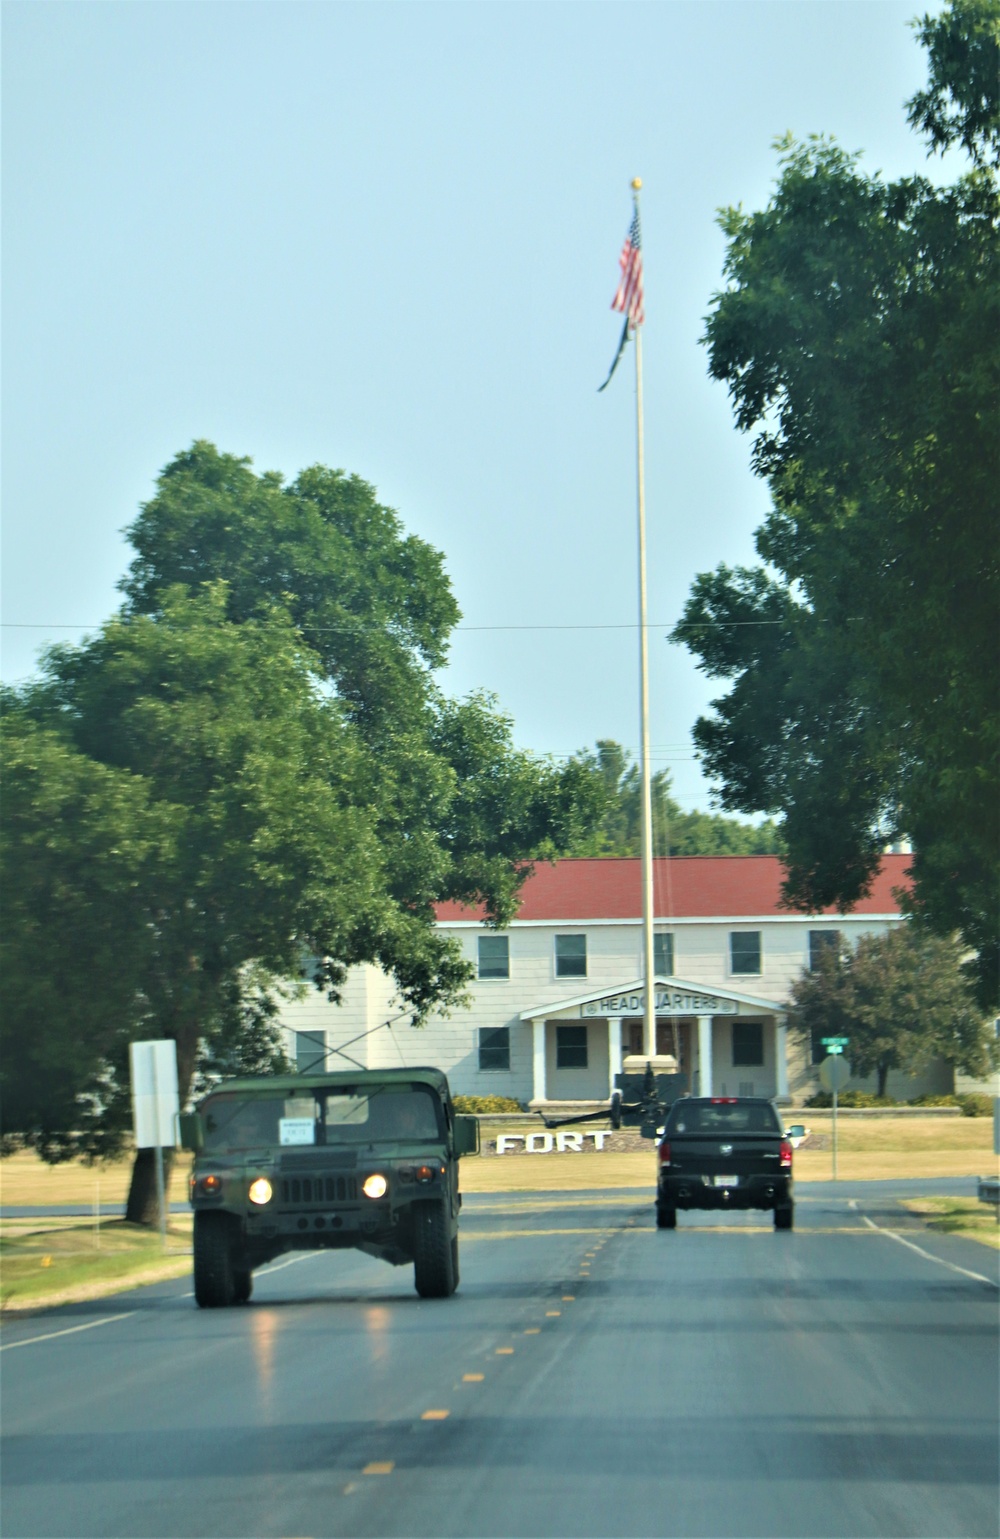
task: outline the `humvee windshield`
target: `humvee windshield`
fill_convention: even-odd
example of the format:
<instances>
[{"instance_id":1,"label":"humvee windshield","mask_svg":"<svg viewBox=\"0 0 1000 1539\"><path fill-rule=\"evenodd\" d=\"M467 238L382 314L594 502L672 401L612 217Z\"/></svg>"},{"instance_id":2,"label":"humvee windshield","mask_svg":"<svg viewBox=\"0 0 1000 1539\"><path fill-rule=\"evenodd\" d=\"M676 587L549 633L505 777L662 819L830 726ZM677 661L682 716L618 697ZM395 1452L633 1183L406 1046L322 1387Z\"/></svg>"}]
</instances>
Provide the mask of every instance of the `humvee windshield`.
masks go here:
<instances>
[{"instance_id":1,"label":"humvee windshield","mask_svg":"<svg viewBox=\"0 0 1000 1539\"><path fill-rule=\"evenodd\" d=\"M205 1152L221 1153L271 1146L364 1144L381 1141L438 1140L445 1136L440 1101L428 1087L392 1084L365 1091L360 1086L302 1090L299 1094L275 1096L244 1096L222 1092L210 1098L202 1107Z\"/></svg>"}]
</instances>

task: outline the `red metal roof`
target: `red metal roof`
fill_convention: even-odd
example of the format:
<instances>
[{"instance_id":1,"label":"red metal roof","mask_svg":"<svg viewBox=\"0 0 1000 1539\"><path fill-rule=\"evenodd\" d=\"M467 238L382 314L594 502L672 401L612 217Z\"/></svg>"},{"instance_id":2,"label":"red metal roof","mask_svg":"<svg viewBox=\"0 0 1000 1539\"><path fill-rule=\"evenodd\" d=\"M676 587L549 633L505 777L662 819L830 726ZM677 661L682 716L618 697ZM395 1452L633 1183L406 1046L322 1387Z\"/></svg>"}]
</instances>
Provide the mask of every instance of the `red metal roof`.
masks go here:
<instances>
[{"instance_id":1,"label":"red metal roof","mask_svg":"<svg viewBox=\"0 0 1000 1539\"><path fill-rule=\"evenodd\" d=\"M705 856L654 860L654 910L657 918L787 916L790 912L780 906L781 862L774 856ZM637 858L560 859L553 865L539 864L525 885L518 919L553 922L642 918L641 861ZM908 855L886 855L869 895L848 911L858 915L899 913L899 905L892 889L908 887ZM442 922L481 919L484 910L447 902L436 906L437 919ZM829 907L821 912L833 914L844 911Z\"/></svg>"}]
</instances>

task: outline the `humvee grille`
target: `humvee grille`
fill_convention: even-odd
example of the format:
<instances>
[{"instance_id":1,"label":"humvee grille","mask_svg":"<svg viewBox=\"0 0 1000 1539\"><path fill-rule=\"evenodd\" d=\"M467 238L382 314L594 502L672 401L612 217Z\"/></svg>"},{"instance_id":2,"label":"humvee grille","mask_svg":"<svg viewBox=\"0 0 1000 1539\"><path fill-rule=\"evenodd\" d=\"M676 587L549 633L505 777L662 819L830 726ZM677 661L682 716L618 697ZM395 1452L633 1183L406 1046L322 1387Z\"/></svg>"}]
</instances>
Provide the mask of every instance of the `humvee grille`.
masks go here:
<instances>
[{"instance_id":1,"label":"humvee grille","mask_svg":"<svg viewBox=\"0 0 1000 1539\"><path fill-rule=\"evenodd\" d=\"M316 1175L281 1179L281 1199L284 1204L295 1206L357 1200L357 1179L351 1176Z\"/></svg>"}]
</instances>

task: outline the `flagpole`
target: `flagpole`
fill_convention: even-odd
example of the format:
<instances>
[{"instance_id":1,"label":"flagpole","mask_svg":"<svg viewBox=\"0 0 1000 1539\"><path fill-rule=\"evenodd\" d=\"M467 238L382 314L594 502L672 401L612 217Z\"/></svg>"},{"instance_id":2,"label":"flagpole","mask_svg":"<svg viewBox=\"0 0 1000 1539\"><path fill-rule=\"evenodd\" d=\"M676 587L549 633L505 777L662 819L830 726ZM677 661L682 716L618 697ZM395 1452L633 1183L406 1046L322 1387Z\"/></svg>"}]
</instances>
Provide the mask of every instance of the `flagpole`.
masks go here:
<instances>
[{"instance_id":1,"label":"flagpole","mask_svg":"<svg viewBox=\"0 0 1000 1539\"><path fill-rule=\"evenodd\" d=\"M653 915L653 851L649 727L648 652L644 458L643 376L642 369L642 325L635 325L637 436L637 485L640 675L642 893L644 1006L643 1027L643 1056L648 1058L656 1052L655 1013ZM638 215L641 178L635 178L632 183L635 208Z\"/></svg>"}]
</instances>

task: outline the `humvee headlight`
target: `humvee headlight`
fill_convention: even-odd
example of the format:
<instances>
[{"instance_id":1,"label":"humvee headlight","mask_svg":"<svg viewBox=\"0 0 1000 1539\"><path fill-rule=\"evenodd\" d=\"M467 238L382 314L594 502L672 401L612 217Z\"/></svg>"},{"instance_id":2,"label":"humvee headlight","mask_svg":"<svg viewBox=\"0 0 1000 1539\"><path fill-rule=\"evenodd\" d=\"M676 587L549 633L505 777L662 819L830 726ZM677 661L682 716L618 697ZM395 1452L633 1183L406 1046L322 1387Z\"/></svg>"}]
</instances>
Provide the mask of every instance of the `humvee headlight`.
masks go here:
<instances>
[{"instance_id":1,"label":"humvee headlight","mask_svg":"<svg viewBox=\"0 0 1000 1539\"><path fill-rule=\"evenodd\" d=\"M248 1195L250 1200L258 1205L263 1205L269 1202L273 1194L273 1189L270 1181L262 1177L254 1180L250 1185Z\"/></svg>"},{"instance_id":2,"label":"humvee headlight","mask_svg":"<svg viewBox=\"0 0 1000 1539\"><path fill-rule=\"evenodd\" d=\"M382 1198L388 1190L388 1183L384 1175L376 1173L368 1176L363 1183L363 1191L366 1196L372 1199Z\"/></svg>"}]
</instances>

